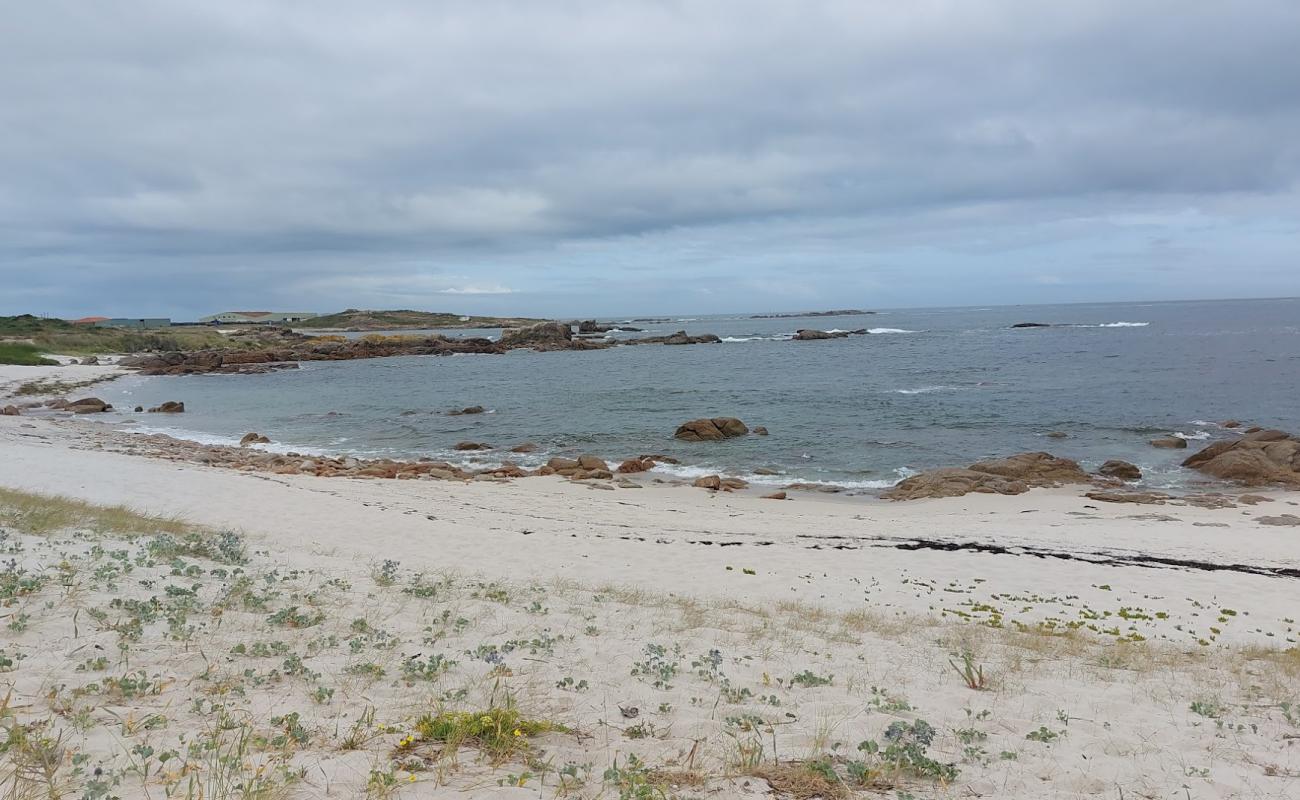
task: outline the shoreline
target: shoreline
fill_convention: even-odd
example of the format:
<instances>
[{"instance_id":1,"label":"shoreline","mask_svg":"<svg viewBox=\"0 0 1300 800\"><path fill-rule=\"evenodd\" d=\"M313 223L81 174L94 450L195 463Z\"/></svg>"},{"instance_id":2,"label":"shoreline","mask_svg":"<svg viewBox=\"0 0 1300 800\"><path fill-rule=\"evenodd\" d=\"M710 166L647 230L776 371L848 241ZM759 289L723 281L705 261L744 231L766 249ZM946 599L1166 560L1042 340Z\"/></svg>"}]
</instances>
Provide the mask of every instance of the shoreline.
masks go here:
<instances>
[{"instance_id":1,"label":"shoreline","mask_svg":"<svg viewBox=\"0 0 1300 800\"><path fill-rule=\"evenodd\" d=\"M636 488L649 485L691 488L716 477L724 483L720 491L751 494L786 493L790 499L816 495L871 504L909 478L943 472L948 466L925 469L897 468L893 479L838 480L787 473L748 472L680 462L664 456L632 455L625 462L647 459L643 468L620 471L621 455L583 454L576 448L549 449L541 453L501 448L450 451L420 458L383 456L319 447L276 443L240 445L237 437L163 428L132 429L145 418L134 418L124 409L114 409L121 416L103 420L96 414L68 418L43 404L62 395L90 394L87 387L132 376L161 378L111 363L84 367L74 364L55 367L0 366L0 408L12 401L28 419L98 423L89 429L108 446L127 451L150 450L153 457L221 464L231 468L290 473L292 464L310 464L303 473L334 475L361 468L379 467L389 473L360 476L381 478L416 477L397 473L428 465L449 473L436 477L464 480L479 478L519 479L551 474L547 463L592 457L602 462L591 478L616 482L603 488ZM1124 481L1089 472L1088 481L1075 484L1080 490L1106 493L1101 502L1131 503L1146 507L1191 503L1230 503L1232 494L1257 494L1255 488L1214 479L1186 469L1187 482L1150 484L1145 475L1137 481ZM44 383L50 391L17 397L10 395L16 388ZM1029 481L1031 490L1060 485L1052 480L1036 483ZM1241 434L1234 421L1227 432Z\"/></svg>"},{"instance_id":2,"label":"shoreline","mask_svg":"<svg viewBox=\"0 0 1300 800\"><path fill-rule=\"evenodd\" d=\"M451 550L471 572L486 571L500 557L508 561L496 566L529 571L544 553L518 544L578 540L601 547L666 548L676 554L669 563L651 557L659 570L680 571L683 579L664 584L662 575L633 581L683 593L703 584L694 560L709 552L713 569L725 561L738 571L751 562L778 567L777 552L802 552L826 574L841 573L844 554L870 552L874 571L914 561L929 568L951 558L992 564L1034 563L1037 574L997 573L1031 583L1042 596L1053 595L1053 580L1076 584L1081 572L1154 574L1161 578L1231 584L1234 580L1288 583L1295 578L1271 577L1234 569L1233 565L1281 571L1300 569L1300 543L1292 528L1260 525L1254 519L1300 508L1300 491L1271 490L1251 493L1268 499L1259 505L1220 507L1186 505L1140 506L1094 502L1074 489L1040 489L1014 496L980 494L904 502L849 502L833 495L800 494L797 501L772 502L746 492L710 492L650 483L635 491L593 491L597 484L551 476L522 481L325 480L314 476L243 471L110 451L87 426L41 425L18 418L0 418L0 440L8 454L0 471L0 486L64 494L93 502L117 502L158 512L179 512L205 523L265 531L258 510L278 506L273 520L326 530L356 525L363 508L412 532L429 528L460 543ZM483 552L484 544L471 530L510 541L509 552ZM1155 562L1142 567L1140 555L1204 565L1188 568ZM596 581L599 577L571 560L562 572ZM357 546L346 537L317 539L318 546ZM1233 529L1251 536L1246 553ZM1235 603L1250 605L1250 595L1233 593Z\"/></svg>"}]
</instances>

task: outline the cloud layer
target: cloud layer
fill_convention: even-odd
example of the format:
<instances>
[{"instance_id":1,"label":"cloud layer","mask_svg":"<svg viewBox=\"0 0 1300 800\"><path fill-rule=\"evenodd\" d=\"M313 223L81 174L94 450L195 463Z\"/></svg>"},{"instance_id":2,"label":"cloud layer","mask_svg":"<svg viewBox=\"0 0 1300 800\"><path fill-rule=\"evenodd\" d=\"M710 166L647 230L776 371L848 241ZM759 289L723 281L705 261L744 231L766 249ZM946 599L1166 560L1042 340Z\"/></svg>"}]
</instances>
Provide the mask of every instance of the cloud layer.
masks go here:
<instances>
[{"instance_id":1,"label":"cloud layer","mask_svg":"<svg viewBox=\"0 0 1300 800\"><path fill-rule=\"evenodd\" d=\"M1210 4L1159 2L762 2L336 2L166 1L92 4L45 0L12 8L0 33L0 226L0 313L168 313L181 318L233 306L332 308L365 305L546 313L764 310L824 304L870 306L1299 294L1300 5L1284 0Z\"/></svg>"}]
</instances>

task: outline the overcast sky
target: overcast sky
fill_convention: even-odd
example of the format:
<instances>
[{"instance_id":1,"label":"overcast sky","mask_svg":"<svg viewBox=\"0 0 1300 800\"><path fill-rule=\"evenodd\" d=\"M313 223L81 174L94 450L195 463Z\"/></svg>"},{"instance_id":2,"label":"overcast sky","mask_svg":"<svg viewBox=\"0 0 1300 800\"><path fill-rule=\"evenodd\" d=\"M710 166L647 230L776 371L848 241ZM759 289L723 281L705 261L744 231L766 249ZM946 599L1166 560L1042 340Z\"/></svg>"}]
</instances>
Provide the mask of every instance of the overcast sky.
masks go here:
<instances>
[{"instance_id":1,"label":"overcast sky","mask_svg":"<svg viewBox=\"0 0 1300 800\"><path fill-rule=\"evenodd\" d=\"M0 27L0 313L196 316L226 309L333 310L349 306L554 315L602 315L1295 295L1300 293L1300 7L1296 0L1214 2L930 0L451 2L37 0L7 4Z\"/></svg>"}]
</instances>

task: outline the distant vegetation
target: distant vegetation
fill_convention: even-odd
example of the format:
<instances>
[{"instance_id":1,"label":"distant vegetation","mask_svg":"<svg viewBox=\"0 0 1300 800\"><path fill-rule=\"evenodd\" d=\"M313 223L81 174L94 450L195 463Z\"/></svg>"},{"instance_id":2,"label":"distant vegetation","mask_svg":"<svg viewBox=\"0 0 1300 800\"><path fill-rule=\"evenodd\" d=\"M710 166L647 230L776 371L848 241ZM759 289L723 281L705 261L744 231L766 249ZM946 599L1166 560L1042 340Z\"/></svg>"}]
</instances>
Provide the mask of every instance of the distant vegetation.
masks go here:
<instances>
[{"instance_id":1,"label":"distant vegetation","mask_svg":"<svg viewBox=\"0 0 1300 800\"><path fill-rule=\"evenodd\" d=\"M41 366L56 365L57 362L42 357L40 349L30 344L7 342L0 342L0 364L8 364L34 366Z\"/></svg>"},{"instance_id":2,"label":"distant vegetation","mask_svg":"<svg viewBox=\"0 0 1300 800\"><path fill-rule=\"evenodd\" d=\"M348 309L338 313L317 317L294 324L294 328L311 329L348 329L374 331L381 330L451 328L480 328L513 327L546 321L541 319L481 316L466 316L452 313L405 310L368 310Z\"/></svg>"},{"instance_id":3,"label":"distant vegetation","mask_svg":"<svg viewBox=\"0 0 1300 800\"><path fill-rule=\"evenodd\" d=\"M90 355L106 353L130 353L166 350L193 350L239 346L248 346L232 342L220 333L208 328L177 328L143 331L75 325L63 320L39 318L30 314L11 317L0 317L0 347L6 353L15 348L13 352L52 353L71 355ZM38 361L5 361L5 355L0 355L0 363L42 363Z\"/></svg>"}]
</instances>

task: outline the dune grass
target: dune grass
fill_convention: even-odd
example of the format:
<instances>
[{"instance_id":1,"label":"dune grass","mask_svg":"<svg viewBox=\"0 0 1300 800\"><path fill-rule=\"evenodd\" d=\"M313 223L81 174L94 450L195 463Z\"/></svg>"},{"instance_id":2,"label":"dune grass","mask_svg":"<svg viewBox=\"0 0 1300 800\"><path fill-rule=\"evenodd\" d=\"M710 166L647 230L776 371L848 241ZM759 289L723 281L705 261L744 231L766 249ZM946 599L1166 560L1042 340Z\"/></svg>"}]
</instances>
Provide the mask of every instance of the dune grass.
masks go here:
<instances>
[{"instance_id":1,"label":"dune grass","mask_svg":"<svg viewBox=\"0 0 1300 800\"><path fill-rule=\"evenodd\" d=\"M5 364L29 366L55 366L58 362L46 358L41 355L41 349L34 345L30 344L14 342L0 342L0 364Z\"/></svg>"},{"instance_id":2,"label":"dune grass","mask_svg":"<svg viewBox=\"0 0 1300 800\"><path fill-rule=\"evenodd\" d=\"M200 528L175 517L145 514L120 505L110 506L97 505L64 497L38 494L0 487L0 525L20 529L33 534L44 534L71 529L90 529L97 532L133 535L166 533L181 536L200 532Z\"/></svg>"}]
</instances>

